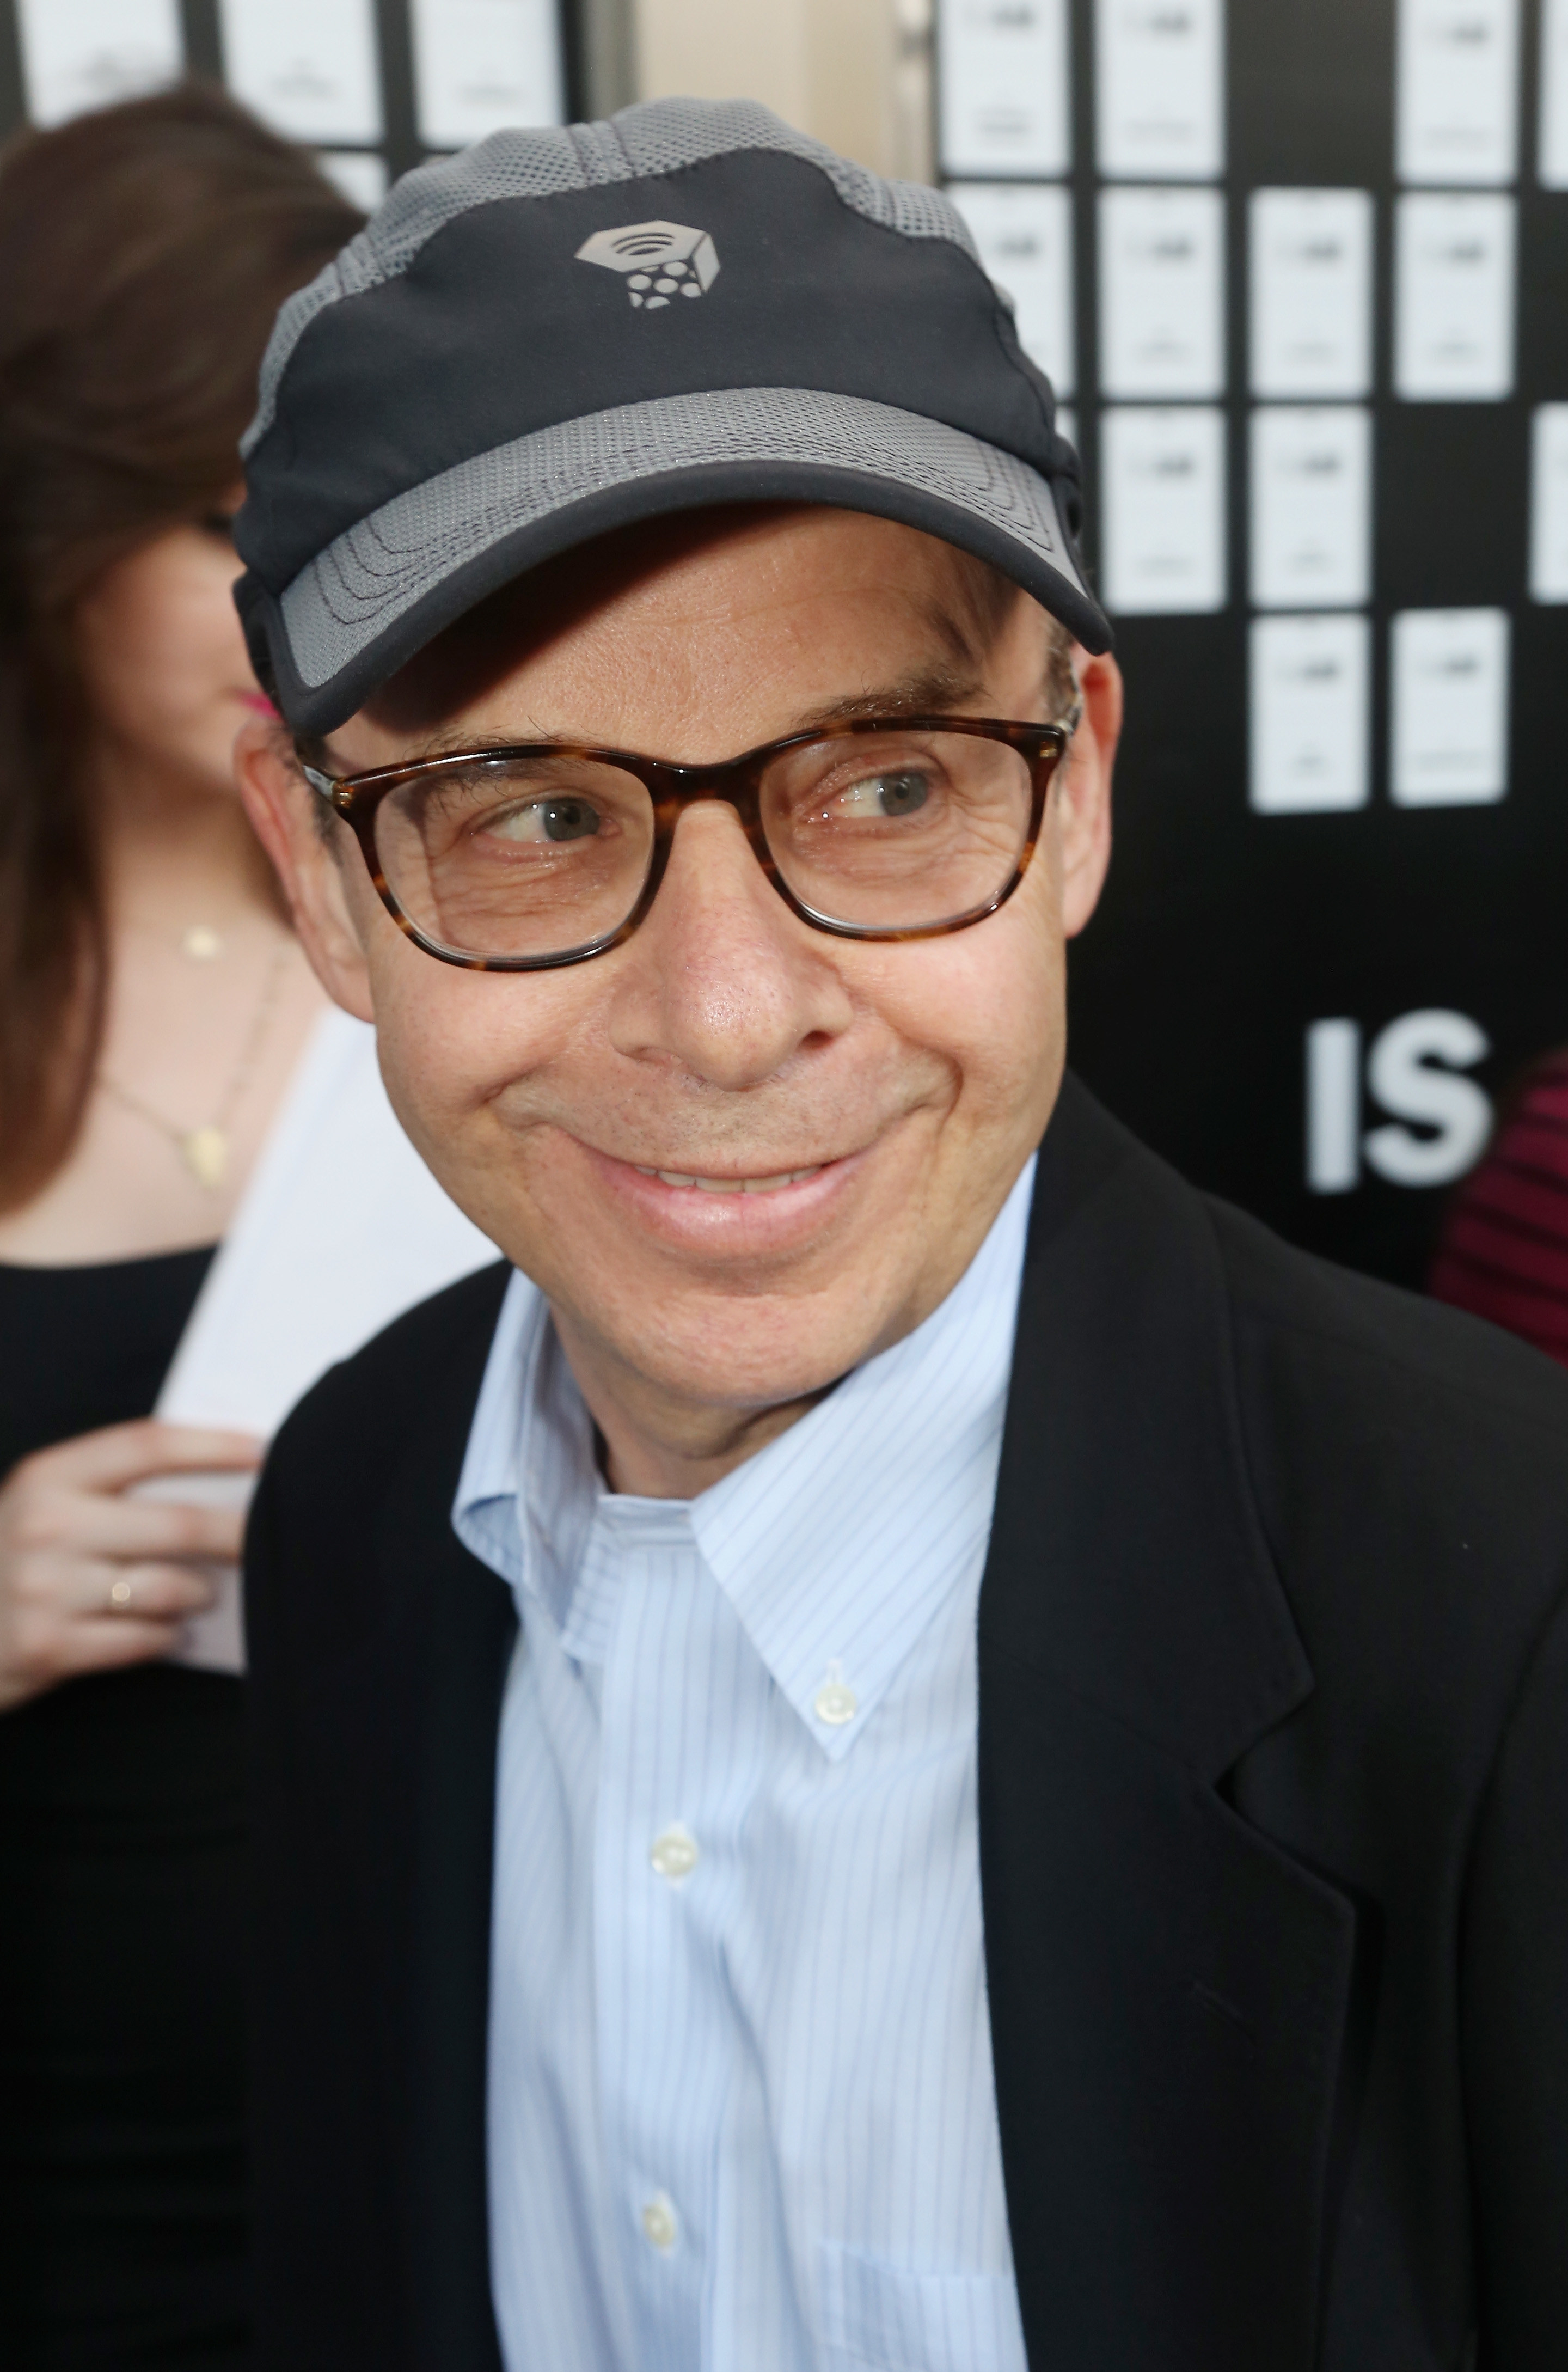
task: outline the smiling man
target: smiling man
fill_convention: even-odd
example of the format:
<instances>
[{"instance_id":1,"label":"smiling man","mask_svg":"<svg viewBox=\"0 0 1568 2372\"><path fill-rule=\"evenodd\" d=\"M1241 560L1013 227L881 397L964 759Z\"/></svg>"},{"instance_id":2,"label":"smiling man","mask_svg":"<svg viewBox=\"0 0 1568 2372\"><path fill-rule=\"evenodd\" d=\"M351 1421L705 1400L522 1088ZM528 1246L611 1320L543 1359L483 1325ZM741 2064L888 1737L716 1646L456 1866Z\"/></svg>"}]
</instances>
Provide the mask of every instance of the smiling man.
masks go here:
<instances>
[{"instance_id":1,"label":"smiling man","mask_svg":"<svg viewBox=\"0 0 1568 2372\"><path fill-rule=\"evenodd\" d=\"M884 2372L1548 2372L1567 2326L1568 1392L1550 1366L1484 1330L1318 1266L1179 1183L1065 1078L1065 942L1090 919L1106 866L1121 684L1074 550L1077 465L955 214L931 192L880 183L753 109L679 102L563 132L507 134L415 175L278 326L250 449L241 608L289 731L244 738L246 794L331 994L377 1026L391 1099L435 1173L506 1257L406 1320L315 1391L281 1436L257 1503L249 1563L260 1904L256 2087L259 2355L265 2371Z\"/></svg>"}]
</instances>

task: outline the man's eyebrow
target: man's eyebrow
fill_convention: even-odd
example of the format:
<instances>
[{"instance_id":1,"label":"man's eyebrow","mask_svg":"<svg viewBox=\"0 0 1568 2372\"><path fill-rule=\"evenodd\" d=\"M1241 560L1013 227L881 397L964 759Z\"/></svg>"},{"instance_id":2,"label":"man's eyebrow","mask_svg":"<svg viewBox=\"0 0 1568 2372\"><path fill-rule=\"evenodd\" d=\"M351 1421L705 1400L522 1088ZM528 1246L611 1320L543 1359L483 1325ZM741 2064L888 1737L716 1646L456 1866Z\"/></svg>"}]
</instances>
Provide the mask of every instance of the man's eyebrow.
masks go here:
<instances>
[{"instance_id":1,"label":"man's eyebrow","mask_svg":"<svg viewBox=\"0 0 1568 2372\"><path fill-rule=\"evenodd\" d=\"M791 731L807 732L836 723L880 716L893 717L960 713L982 698L986 689L982 678L970 670L939 664L912 671L884 685L830 701L797 715Z\"/></svg>"},{"instance_id":2,"label":"man's eyebrow","mask_svg":"<svg viewBox=\"0 0 1568 2372\"><path fill-rule=\"evenodd\" d=\"M971 670L939 663L919 669L878 687L836 697L797 715L787 734L813 732L834 724L866 718L960 714L981 699L986 690L982 679ZM412 766L450 755L528 746L530 741L565 740L568 745L583 738L532 733L476 731L453 725L437 728L419 743L386 763Z\"/></svg>"},{"instance_id":3,"label":"man's eyebrow","mask_svg":"<svg viewBox=\"0 0 1568 2372\"><path fill-rule=\"evenodd\" d=\"M439 727L393 758L378 762L377 768L415 766L452 755L492 752L524 746L534 740L545 743L562 737L510 732L489 732L465 729L456 724ZM324 741L315 745L316 750L332 761L329 735ZM305 749L308 762L316 763L319 759Z\"/></svg>"}]
</instances>

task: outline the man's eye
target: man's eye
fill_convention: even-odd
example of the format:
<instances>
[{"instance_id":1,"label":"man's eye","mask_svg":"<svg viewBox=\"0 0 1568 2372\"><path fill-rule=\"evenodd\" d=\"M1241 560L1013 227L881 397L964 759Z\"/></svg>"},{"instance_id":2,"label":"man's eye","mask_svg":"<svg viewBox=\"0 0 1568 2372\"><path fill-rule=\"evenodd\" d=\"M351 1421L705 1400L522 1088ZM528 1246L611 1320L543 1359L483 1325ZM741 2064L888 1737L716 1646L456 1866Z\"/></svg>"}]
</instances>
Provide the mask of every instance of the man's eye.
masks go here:
<instances>
[{"instance_id":1,"label":"man's eye","mask_svg":"<svg viewBox=\"0 0 1568 2372\"><path fill-rule=\"evenodd\" d=\"M896 819L912 815L924 806L929 795L929 782L923 774L914 770L884 771L851 785L833 803L838 811L857 820L864 818Z\"/></svg>"},{"instance_id":2,"label":"man's eye","mask_svg":"<svg viewBox=\"0 0 1568 2372\"><path fill-rule=\"evenodd\" d=\"M490 835L517 843L565 843L597 835L600 826L600 815L589 801L579 797L565 796L531 801L507 809L484 827Z\"/></svg>"}]
</instances>

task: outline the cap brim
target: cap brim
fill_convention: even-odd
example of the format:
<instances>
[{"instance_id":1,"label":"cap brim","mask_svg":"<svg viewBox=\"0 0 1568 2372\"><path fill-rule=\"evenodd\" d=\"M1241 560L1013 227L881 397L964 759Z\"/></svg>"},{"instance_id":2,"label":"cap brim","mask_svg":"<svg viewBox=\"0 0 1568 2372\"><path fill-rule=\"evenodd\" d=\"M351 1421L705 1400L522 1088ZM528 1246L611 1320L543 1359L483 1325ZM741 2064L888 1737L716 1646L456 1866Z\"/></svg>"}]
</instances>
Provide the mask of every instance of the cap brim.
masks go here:
<instances>
[{"instance_id":1,"label":"cap brim","mask_svg":"<svg viewBox=\"0 0 1568 2372\"><path fill-rule=\"evenodd\" d=\"M622 525L683 510L738 501L809 502L885 517L937 536L990 562L1030 593L1092 652L1109 648L1110 630L1083 581L1049 481L1020 459L947 424L863 399L797 389L738 389L623 406L537 432L473 458L397 498L342 535L276 597L250 575L238 589L249 633L264 637L279 703L291 728L312 737L332 731L436 635L485 596L554 555Z\"/></svg>"}]
</instances>

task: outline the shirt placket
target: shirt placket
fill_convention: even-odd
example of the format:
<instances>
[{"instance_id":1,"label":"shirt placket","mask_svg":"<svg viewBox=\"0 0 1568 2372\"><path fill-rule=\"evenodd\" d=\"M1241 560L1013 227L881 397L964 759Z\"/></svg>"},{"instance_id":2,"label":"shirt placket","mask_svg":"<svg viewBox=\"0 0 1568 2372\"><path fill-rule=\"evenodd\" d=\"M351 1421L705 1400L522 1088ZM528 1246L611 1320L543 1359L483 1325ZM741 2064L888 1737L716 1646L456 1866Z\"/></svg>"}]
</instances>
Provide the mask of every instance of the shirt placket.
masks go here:
<instances>
[{"instance_id":1,"label":"shirt placket","mask_svg":"<svg viewBox=\"0 0 1568 2372\"><path fill-rule=\"evenodd\" d=\"M714 1956L692 1913L694 1892L708 1881L703 1849L709 1739L698 1698L710 1649L712 1585L703 1573L684 1506L633 1509L624 1502L601 1502L587 1557L612 1559L618 1570L614 1622L605 1664L595 1867L596 1962L603 2140L633 2322L637 2372L690 2372L703 2362L703 2307L712 2274L718 2163L727 2084L724 2023Z\"/></svg>"}]
</instances>

